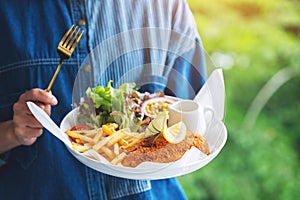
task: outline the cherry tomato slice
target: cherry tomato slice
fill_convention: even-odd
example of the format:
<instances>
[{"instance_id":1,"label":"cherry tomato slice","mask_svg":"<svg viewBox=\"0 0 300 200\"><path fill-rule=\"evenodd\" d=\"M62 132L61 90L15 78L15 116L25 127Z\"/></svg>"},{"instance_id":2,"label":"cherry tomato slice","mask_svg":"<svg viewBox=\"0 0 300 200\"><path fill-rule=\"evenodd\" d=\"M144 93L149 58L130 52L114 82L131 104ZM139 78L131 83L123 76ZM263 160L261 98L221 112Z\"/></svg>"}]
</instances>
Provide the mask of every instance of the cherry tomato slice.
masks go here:
<instances>
[{"instance_id":1,"label":"cherry tomato slice","mask_svg":"<svg viewBox=\"0 0 300 200\"><path fill-rule=\"evenodd\" d=\"M91 128L87 125L77 125L73 126L70 130L72 131L77 130L90 130Z\"/></svg>"}]
</instances>

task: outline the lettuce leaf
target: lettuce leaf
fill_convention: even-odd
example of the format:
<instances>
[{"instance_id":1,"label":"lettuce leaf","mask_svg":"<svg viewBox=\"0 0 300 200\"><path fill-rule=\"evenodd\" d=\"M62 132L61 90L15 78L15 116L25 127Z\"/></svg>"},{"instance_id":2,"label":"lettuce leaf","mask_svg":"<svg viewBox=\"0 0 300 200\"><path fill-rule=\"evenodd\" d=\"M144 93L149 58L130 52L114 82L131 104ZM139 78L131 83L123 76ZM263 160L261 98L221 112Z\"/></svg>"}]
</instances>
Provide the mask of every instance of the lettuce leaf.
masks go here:
<instances>
[{"instance_id":1,"label":"lettuce leaf","mask_svg":"<svg viewBox=\"0 0 300 200\"><path fill-rule=\"evenodd\" d=\"M88 125L95 128L101 127L102 125L110 122L114 122L118 124L120 128L130 128L136 130L140 127L136 123L137 121L132 110L130 110L126 104L126 97L137 91L136 89L136 85L134 82L130 83L125 83L121 85L117 90L111 86L113 80L110 80L106 87L101 86L97 86L93 88L88 88L86 91L86 97L82 99L82 101L80 104L80 113L78 117L79 123Z\"/></svg>"}]
</instances>

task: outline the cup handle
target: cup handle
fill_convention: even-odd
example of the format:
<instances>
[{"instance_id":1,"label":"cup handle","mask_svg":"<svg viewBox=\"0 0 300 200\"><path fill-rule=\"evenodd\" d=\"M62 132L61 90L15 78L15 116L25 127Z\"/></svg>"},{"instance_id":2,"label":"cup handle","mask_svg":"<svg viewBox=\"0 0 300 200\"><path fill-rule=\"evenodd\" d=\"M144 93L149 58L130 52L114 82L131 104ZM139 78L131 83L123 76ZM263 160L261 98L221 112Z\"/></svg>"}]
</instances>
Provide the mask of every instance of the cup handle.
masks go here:
<instances>
[{"instance_id":1,"label":"cup handle","mask_svg":"<svg viewBox=\"0 0 300 200\"><path fill-rule=\"evenodd\" d=\"M211 107L204 107L203 109L205 121L207 127L206 130L209 130L210 127L215 115L215 110ZM210 113L209 118L208 120L206 117L207 115L205 114L209 112Z\"/></svg>"}]
</instances>

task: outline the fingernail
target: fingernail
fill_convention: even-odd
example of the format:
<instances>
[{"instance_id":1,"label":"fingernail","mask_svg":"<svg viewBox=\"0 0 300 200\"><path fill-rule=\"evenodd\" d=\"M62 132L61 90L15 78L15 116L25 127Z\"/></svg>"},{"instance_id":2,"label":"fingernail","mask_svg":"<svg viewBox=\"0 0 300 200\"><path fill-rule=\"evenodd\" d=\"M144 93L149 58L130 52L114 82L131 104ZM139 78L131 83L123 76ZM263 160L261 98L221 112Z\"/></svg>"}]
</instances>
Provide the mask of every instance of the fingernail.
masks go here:
<instances>
[{"instance_id":1,"label":"fingernail","mask_svg":"<svg viewBox=\"0 0 300 200\"><path fill-rule=\"evenodd\" d=\"M52 97L52 102L55 104L59 103L58 102L56 97L52 95L51 99Z\"/></svg>"},{"instance_id":2,"label":"fingernail","mask_svg":"<svg viewBox=\"0 0 300 200\"><path fill-rule=\"evenodd\" d=\"M55 96L51 94L53 93L49 92L47 93L53 104L57 104L58 101L57 100Z\"/></svg>"}]
</instances>

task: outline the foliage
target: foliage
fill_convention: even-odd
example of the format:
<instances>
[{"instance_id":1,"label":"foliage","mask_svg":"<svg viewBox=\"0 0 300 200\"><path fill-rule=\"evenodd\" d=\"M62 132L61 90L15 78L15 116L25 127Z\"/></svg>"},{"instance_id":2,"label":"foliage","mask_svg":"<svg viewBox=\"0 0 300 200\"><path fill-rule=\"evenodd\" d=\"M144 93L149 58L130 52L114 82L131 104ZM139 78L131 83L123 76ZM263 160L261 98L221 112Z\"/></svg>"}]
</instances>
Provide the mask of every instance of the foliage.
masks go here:
<instances>
[{"instance_id":1,"label":"foliage","mask_svg":"<svg viewBox=\"0 0 300 200\"><path fill-rule=\"evenodd\" d=\"M216 53L229 56L233 61L231 65L227 65L221 60L216 60L220 66L225 66L224 71L226 90L226 115L224 120L228 130L228 141L218 157L207 166L190 174L178 178L187 193L189 199L297 199L300 186L299 178L300 156L300 127L299 122L300 104L299 100L300 70L300 43L299 39L300 31L300 2L295 0L279 0L275 2L270 0L217 0L213 1L195 0L187 0L194 15L205 49L213 58ZM251 103L261 89L275 73L284 68L288 68L292 71L290 79L273 94L258 117L254 126L246 130L242 125L245 116Z\"/></svg>"}]
</instances>

